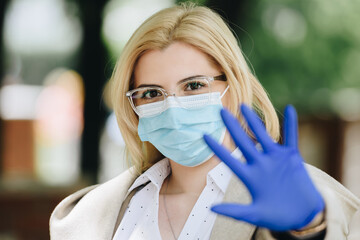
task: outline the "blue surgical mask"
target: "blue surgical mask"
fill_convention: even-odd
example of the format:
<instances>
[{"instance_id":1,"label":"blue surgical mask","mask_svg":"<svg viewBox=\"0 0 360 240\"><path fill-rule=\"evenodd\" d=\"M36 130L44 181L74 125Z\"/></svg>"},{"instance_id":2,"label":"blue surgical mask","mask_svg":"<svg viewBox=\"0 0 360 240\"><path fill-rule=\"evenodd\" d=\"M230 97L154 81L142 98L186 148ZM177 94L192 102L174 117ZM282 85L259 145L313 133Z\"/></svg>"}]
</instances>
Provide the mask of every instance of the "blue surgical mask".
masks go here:
<instances>
[{"instance_id":1,"label":"blue surgical mask","mask_svg":"<svg viewBox=\"0 0 360 240\"><path fill-rule=\"evenodd\" d=\"M220 143L223 141L226 129L222 121L220 114L222 107L221 99L229 87L221 94L218 92L208 94L204 94L192 96L176 97L171 96L166 98L166 109L160 114L148 117L140 115L138 129L138 133L141 141L148 141L154 145L164 156L182 165L191 167L199 165L211 158L214 154L206 144L203 139L203 134L208 134ZM152 106L148 104L150 106L143 105L141 111L146 112L151 114ZM211 99L208 103L202 107L198 107L199 103L205 98ZM188 106L186 109L182 106Z\"/></svg>"}]
</instances>

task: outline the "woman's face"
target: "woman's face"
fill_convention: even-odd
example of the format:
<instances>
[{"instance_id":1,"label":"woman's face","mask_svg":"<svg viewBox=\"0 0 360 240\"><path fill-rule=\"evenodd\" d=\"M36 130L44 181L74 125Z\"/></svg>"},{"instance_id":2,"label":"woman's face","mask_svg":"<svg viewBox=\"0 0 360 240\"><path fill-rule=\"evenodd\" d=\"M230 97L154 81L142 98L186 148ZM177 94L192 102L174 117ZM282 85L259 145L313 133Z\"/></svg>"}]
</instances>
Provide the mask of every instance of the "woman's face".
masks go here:
<instances>
[{"instance_id":1,"label":"woman's face","mask_svg":"<svg viewBox=\"0 0 360 240\"><path fill-rule=\"evenodd\" d=\"M140 57L134 71L134 88L136 88L147 85L154 85L163 88L170 94L174 93L178 82L189 77L201 75L214 77L222 74L221 69L209 60L208 56L196 48L188 44L179 42L174 42L166 48L162 50L150 50ZM222 93L225 89L227 85L227 82L221 81L214 81L211 87L213 92L218 92ZM228 107L229 105L229 95L227 92L222 99L223 106Z\"/></svg>"}]
</instances>

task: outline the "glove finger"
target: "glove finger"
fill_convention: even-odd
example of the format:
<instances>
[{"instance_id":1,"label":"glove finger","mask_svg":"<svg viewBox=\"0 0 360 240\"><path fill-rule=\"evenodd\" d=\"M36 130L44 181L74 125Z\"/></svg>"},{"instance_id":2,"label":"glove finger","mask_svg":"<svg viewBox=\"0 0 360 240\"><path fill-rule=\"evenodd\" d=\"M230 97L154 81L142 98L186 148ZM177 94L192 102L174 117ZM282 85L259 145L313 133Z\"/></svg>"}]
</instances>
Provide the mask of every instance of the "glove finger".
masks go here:
<instances>
[{"instance_id":1,"label":"glove finger","mask_svg":"<svg viewBox=\"0 0 360 240\"><path fill-rule=\"evenodd\" d=\"M287 146L297 148L298 146L298 127L297 114L295 109L292 105L288 105L285 109L284 114L284 135L285 139L284 144Z\"/></svg>"},{"instance_id":2,"label":"glove finger","mask_svg":"<svg viewBox=\"0 0 360 240\"><path fill-rule=\"evenodd\" d=\"M258 225L259 217L260 214L253 205L244 205L232 203L226 203L222 204L216 205L211 208L212 211L216 213L239 220L240 220L256 225Z\"/></svg>"},{"instance_id":3,"label":"glove finger","mask_svg":"<svg viewBox=\"0 0 360 240\"><path fill-rule=\"evenodd\" d=\"M240 108L242 113L248 124L250 128L255 135L259 143L262 145L264 152L269 152L275 145L273 139L269 136L263 123L260 119L256 113L243 103Z\"/></svg>"},{"instance_id":4,"label":"glove finger","mask_svg":"<svg viewBox=\"0 0 360 240\"><path fill-rule=\"evenodd\" d=\"M222 109L220 113L224 123L232 137L232 138L235 143L239 148L249 164L253 163L256 160L259 153L255 147L254 143L252 141L245 132L241 126L238 121L228 110L224 109Z\"/></svg>"},{"instance_id":5,"label":"glove finger","mask_svg":"<svg viewBox=\"0 0 360 240\"><path fill-rule=\"evenodd\" d=\"M206 143L221 160L239 177L244 183L247 187L247 185L249 181L247 171L247 166L231 156L230 152L224 147L218 143L208 135L205 134L203 137Z\"/></svg>"}]
</instances>

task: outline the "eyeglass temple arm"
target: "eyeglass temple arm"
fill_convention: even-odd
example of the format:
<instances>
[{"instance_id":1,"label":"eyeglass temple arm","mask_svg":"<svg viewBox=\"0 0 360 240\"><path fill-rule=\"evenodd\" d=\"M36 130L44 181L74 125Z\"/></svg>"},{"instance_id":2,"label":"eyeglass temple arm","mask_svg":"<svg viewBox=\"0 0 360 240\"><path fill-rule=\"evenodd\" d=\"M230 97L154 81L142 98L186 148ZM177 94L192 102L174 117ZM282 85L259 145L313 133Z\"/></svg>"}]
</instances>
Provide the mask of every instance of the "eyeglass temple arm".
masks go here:
<instances>
[{"instance_id":1,"label":"eyeglass temple arm","mask_svg":"<svg viewBox=\"0 0 360 240\"><path fill-rule=\"evenodd\" d=\"M221 74L223 75L216 76L215 75L214 80L217 80L226 81L227 79L225 74Z\"/></svg>"}]
</instances>

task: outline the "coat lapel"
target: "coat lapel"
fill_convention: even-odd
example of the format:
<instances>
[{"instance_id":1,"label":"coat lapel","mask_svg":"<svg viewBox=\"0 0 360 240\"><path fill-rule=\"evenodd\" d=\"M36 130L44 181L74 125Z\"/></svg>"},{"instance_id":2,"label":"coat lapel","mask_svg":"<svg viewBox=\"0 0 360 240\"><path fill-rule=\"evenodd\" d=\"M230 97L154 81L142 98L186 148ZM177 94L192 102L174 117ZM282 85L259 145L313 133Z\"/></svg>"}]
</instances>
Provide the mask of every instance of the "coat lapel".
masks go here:
<instances>
[{"instance_id":1,"label":"coat lapel","mask_svg":"<svg viewBox=\"0 0 360 240\"><path fill-rule=\"evenodd\" d=\"M230 218L218 215L215 222L211 235L210 240L217 240L221 239L234 240L250 240L255 230L255 226L242 221L240 221ZM223 202L235 202L241 204L250 204L251 200L250 194L245 186L237 177L233 176L230 182L224 197Z\"/></svg>"}]
</instances>

